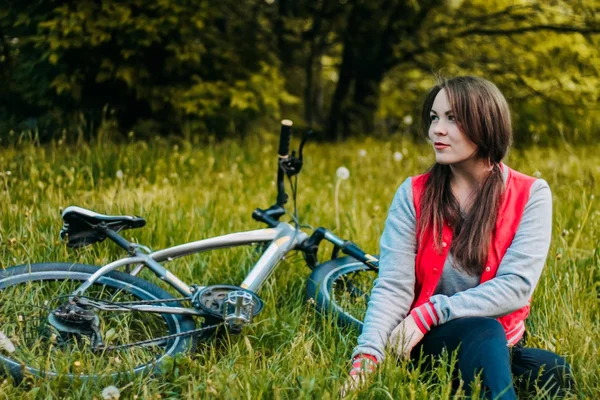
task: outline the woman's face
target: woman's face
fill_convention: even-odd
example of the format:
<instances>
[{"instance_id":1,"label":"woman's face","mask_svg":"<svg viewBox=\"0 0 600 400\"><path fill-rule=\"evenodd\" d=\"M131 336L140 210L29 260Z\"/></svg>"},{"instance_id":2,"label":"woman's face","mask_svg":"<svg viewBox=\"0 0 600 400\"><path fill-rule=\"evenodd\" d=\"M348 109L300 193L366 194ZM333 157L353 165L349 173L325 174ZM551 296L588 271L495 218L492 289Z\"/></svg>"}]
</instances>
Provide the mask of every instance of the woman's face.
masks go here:
<instances>
[{"instance_id":1,"label":"woman's face","mask_svg":"<svg viewBox=\"0 0 600 400\"><path fill-rule=\"evenodd\" d=\"M453 112L450 107L445 89L441 89L438 93L435 98L430 114L430 125L428 135L433 145L437 163L446 165L459 163L475 156L477 151L477 145L473 142L459 129Z\"/></svg>"}]
</instances>

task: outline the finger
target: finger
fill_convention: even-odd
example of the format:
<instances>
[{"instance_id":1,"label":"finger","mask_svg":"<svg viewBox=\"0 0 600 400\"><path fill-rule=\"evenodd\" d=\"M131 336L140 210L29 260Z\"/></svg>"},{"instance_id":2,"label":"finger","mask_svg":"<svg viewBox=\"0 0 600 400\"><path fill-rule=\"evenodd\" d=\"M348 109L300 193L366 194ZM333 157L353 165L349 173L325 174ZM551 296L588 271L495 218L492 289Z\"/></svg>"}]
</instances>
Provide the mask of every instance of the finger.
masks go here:
<instances>
[{"instance_id":1,"label":"finger","mask_svg":"<svg viewBox=\"0 0 600 400\"><path fill-rule=\"evenodd\" d=\"M359 379L361 379L360 375L353 375L348 379L346 381L340 391L340 395L342 398L346 397L349 393L357 389L359 385Z\"/></svg>"}]
</instances>

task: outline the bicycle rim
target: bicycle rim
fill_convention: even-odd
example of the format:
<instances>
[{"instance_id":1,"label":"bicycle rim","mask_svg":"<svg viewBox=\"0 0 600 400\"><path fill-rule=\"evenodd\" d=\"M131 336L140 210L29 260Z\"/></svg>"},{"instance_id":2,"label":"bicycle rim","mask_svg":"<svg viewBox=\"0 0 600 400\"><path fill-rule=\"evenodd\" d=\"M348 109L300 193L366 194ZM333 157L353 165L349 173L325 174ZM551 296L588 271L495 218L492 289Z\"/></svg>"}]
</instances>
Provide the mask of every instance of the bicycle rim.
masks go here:
<instances>
[{"instance_id":1,"label":"bicycle rim","mask_svg":"<svg viewBox=\"0 0 600 400\"><path fill-rule=\"evenodd\" d=\"M309 284L308 297L314 297L318 311L332 316L339 325L353 327L361 331L368 304L370 294L374 281L377 277L377 273L371 270L360 262L350 258L345 258L339 262L325 263L315 269L311 275L313 284ZM311 296L310 290L314 292Z\"/></svg>"},{"instance_id":2,"label":"bicycle rim","mask_svg":"<svg viewBox=\"0 0 600 400\"><path fill-rule=\"evenodd\" d=\"M106 352L100 352L92 350L90 336L61 332L48 322L49 312L67 301L66 295L71 293L98 268L90 266L63 264L38 264L11 268L0 273L0 291L3 300L0 304L0 328L14 345L15 349L13 353L0 352L0 361L15 378L28 374L42 376L61 376L85 378L96 376L138 374L162 365L167 358L190 347L191 337L175 338L154 346L128 348ZM190 330L195 327L192 318L168 314L145 313L132 311L122 312L111 312L95 310L105 345L119 345ZM167 292L141 279L117 272L113 272L103 277L86 291L85 295L96 299L115 302L164 299L170 297Z\"/></svg>"}]
</instances>

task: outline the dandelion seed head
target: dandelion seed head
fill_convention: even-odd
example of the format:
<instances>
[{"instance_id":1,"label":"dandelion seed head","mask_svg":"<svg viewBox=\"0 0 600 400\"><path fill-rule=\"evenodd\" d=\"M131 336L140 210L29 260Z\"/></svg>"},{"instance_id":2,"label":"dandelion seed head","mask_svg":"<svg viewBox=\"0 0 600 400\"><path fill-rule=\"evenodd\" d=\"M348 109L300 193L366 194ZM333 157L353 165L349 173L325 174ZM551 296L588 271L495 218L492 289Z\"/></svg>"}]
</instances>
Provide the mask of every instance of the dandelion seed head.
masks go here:
<instances>
[{"instance_id":1,"label":"dandelion seed head","mask_svg":"<svg viewBox=\"0 0 600 400\"><path fill-rule=\"evenodd\" d=\"M338 179L343 180L347 180L350 176L350 172L346 167L342 166L336 170L336 175Z\"/></svg>"},{"instance_id":2,"label":"dandelion seed head","mask_svg":"<svg viewBox=\"0 0 600 400\"><path fill-rule=\"evenodd\" d=\"M8 353L12 353L15 351L15 347L13 343L10 340L4 333L4 332L0 331L0 350L3 350Z\"/></svg>"},{"instance_id":3,"label":"dandelion seed head","mask_svg":"<svg viewBox=\"0 0 600 400\"><path fill-rule=\"evenodd\" d=\"M117 387L113 386L108 386L102 390L102 398L105 400L118 400L120 397L120 391Z\"/></svg>"},{"instance_id":4,"label":"dandelion seed head","mask_svg":"<svg viewBox=\"0 0 600 400\"><path fill-rule=\"evenodd\" d=\"M393 153L393 157L394 161L398 162L402 161L403 157L404 157L402 153L398 151L397 151Z\"/></svg>"}]
</instances>

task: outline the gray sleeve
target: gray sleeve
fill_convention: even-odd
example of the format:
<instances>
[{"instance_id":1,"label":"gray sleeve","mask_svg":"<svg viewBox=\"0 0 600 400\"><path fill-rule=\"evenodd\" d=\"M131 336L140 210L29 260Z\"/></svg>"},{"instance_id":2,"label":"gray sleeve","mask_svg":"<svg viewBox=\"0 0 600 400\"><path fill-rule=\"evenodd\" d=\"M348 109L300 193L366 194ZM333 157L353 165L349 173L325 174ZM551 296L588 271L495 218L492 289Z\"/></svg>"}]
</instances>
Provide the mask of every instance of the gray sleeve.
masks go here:
<instances>
[{"instance_id":1,"label":"gray sleeve","mask_svg":"<svg viewBox=\"0 0 600 400\"><path fill-rule=\"evenodd\" d=\"M471 316L484 316L496 318L510 313L525 306L530 298L537 284L547 257L551 239L552 221L552 197L550 189L546 181L539 179L532 185L530 197L525 207L523 215L517 231L510 246L502 259L495 277L475 287L455 294L451 296L439 295L432 296L430 300L433 304L438 317L441 324L457 318Z\"/></svg>"},{"instance_id":2,"label":"gray sleeve","mask_svg":"<svg viewBox=\"0 0 600 400\"><path fill-rule=\"evenodd\" d=\"M362 334L358 337L358 344L353 353L353 357L358 354L363 353L374 355L379 361L384 360L384 350L390 333L407 315L414 298L416 243L416 215L413 202L411 178L407 178L397 191L391 206L380 241L380 248L379 273L372 290L364 322Z\"/></svg>"}]
</instances>

